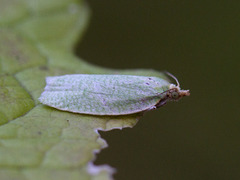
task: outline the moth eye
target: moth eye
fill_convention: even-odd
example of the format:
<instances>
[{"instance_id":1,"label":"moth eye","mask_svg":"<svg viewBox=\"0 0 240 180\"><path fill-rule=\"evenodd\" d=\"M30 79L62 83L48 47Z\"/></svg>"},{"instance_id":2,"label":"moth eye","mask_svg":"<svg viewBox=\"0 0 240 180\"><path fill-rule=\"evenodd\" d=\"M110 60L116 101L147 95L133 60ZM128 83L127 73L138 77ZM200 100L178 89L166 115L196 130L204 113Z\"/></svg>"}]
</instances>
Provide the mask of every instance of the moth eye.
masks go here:
<instances>
[{"instance_id":1,"label":"moth eye","mask_svg":"<svg viewBox=\"0 0 240 180\"><path fill-rule=\"evenodd\" d=\"M179 96L180 95L176 92L172 92L172 94L171 94L173 99L177 99Z\"/></svg>"}]
</instances>

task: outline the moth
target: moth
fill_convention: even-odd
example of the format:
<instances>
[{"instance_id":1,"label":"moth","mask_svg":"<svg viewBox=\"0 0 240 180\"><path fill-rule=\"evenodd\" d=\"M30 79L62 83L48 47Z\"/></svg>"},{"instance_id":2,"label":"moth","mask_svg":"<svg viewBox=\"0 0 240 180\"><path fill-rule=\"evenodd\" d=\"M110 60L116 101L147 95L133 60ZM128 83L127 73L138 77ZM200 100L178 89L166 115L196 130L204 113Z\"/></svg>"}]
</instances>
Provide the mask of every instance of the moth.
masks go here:
<instances>
[{"instance_id":1,"label":"moth","mask_svg":"<svg viewBox=\"0 0 240 180\"><path fill-rule=\"evenodd\" d=\"M41 103L55 108L60 110L78 113L96 115L121 115L132 114L152 110L160 107L164 105L169 101L176 101L185 96L189 96L190 94L189 90L181 90L178 80L172 75L168 73L173 78L177 81L177 85L169 83L167 80L157 77L138 76L128 75L107 75L85 74L78 74L58 76L48 77L46 79L46 86L44 91L41 95L39 99Z\"/></svg>"}]
</instances>

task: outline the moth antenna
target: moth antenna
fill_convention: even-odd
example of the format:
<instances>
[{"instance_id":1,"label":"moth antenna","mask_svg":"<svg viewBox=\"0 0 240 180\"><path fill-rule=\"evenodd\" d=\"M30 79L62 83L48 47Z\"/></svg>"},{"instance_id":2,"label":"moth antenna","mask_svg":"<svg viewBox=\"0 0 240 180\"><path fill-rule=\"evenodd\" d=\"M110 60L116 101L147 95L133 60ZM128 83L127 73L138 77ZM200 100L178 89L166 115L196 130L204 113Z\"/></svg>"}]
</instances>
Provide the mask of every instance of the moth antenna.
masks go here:
<instances>
[{"instance_id":1,"label":"moth antenna","mask_svg":"<svg viewBox=\"0 0 240 180\"><path fill-rule=\"evenodd\" d=\"M180 84L177 78L172 74L168 72L166 72L166 74L175 80L177 84L177 87L180 87Z\"/></svg>"}]
</instances>

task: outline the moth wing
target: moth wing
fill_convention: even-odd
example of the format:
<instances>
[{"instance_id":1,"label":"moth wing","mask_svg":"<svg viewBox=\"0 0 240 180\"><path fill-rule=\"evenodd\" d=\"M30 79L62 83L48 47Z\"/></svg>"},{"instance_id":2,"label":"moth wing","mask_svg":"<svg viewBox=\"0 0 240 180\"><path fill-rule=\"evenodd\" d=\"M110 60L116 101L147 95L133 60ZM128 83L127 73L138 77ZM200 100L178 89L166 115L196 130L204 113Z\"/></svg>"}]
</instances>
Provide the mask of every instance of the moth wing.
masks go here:
<instances>
[{"instance_id":1,"label":"moth wing","mask_svg":"<svg viewBox=\"0 0 240 180\"><path fill-rule=\"evenodd\" d=\"M156 105L159 100L159 94L168 89L169 87L169 82L157 77L134 76L122 75L67 75L63 76L48 77L46 80L47 84L44 91L39 99L44 104L62 110L78 113L100 115L116 115L131 114L147 110Z\"/></svg>"}]
</instances>

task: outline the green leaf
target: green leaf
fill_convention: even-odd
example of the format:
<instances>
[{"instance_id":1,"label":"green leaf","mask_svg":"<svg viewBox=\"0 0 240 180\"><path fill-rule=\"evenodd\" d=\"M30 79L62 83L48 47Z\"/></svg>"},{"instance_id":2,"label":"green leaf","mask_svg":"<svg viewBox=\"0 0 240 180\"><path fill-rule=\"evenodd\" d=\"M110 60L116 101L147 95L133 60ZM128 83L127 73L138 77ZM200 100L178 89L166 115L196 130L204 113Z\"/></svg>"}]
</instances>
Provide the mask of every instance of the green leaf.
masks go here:
<instances>
[{"instance_id":1,"label":"green leaf","mask_svg":"<svg viewBox=\"0 0 240 180\"><path fill-rule=\"evenodd\" d=\"M107 146L106 142L100 137L97 131L102 130L106 131L117 128L132 127L136 124L140 114L124 116L96 116L77 114L60 111L43 105L39 103L38 99L44 88L46 76L50 76L79 73L112 74L151 75L166 78L163 74L150 70L131 70L117 71L92 65L82 60L73 53L73 48L76 42L79 41L85 30L89 19L89 9L86 3L82 1L72 0L43 0L39 1L25 0L15 0L11 1L5 0L0 0L0 180L14 179L23 180L55 180L53 179L62 180L69 179L73 180L86 179L110 179L113 169L108 166L94 166L93 162L96 157L96 152ZM12 9L8 12L4 9Z\"/></svg>"}]
</instances>

